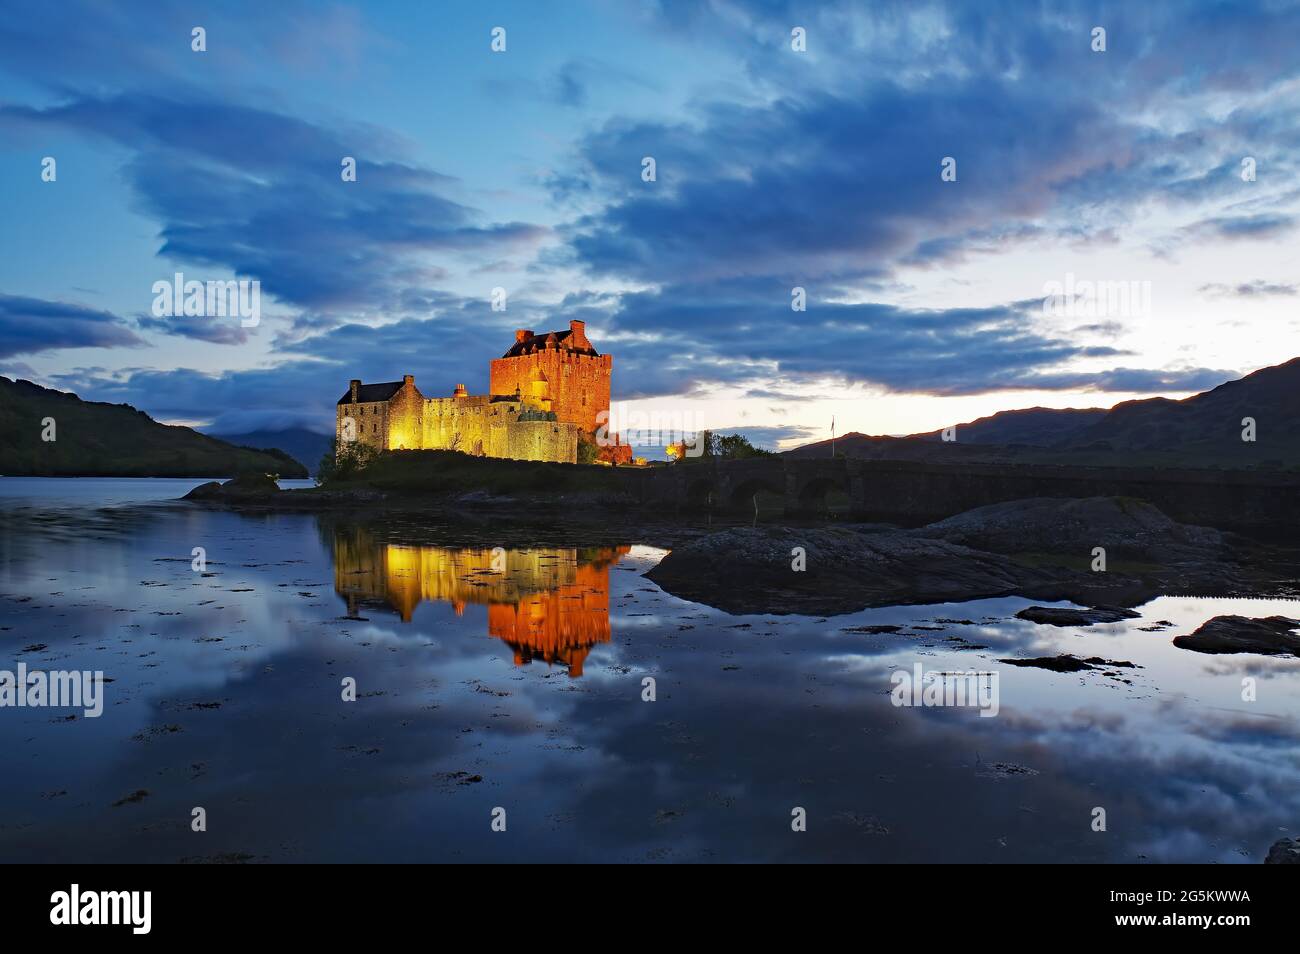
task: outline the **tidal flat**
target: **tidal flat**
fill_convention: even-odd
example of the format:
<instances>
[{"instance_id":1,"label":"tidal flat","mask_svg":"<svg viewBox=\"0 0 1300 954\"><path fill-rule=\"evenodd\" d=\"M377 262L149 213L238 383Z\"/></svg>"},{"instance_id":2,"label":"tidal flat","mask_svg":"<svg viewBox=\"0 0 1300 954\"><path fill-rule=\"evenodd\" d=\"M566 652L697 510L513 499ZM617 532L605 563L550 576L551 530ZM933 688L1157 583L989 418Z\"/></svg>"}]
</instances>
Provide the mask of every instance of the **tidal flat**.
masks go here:
<instances>
[{"instance_id":1,"label":"tidal flat","mask_svg":"<svg viewBox=\"0 0 1300 954\"><path fill-rule=\"evenodd\" d=\"M646 577L675 543L705 531L556 527L491 517L473 521L209 509L176 500L199 481L0 480L0 668L103 671L103 715L54 708L0 708L7 777L0 791L0 860L86 862L755 861L1256 863L1300 825L1300 658L1197 652L1173 644L1217 615L1300 617L1297 600L1156 595L1116 622L1052 626L1016 615L1045 601L1011 597L864 609L838 615L730 612L670 595ZM927 672L997 672L1000 704L993 718L972 707L895 706L892 677L919 665ZM1067 655L1104 663L1070 673L1004 662ZM194 809L203 808L207 830L193 831ZM791 830L797 808L806 816L806 831ZM505 831L492 828L495 810L504 809Z\"/></svg>"}]
</instances>

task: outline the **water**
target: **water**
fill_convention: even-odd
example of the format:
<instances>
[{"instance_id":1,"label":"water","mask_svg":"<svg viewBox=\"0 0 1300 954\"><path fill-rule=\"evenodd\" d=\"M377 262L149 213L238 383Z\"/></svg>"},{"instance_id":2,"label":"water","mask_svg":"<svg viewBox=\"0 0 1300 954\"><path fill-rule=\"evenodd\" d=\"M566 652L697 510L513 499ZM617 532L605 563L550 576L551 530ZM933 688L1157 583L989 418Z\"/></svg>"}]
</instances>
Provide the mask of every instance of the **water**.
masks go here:
<instances>
[{"instance_id":1,"label":"water","mask_svg":"<svg viewBox=\"0 0 1300 954\"><path fill-rule=\"evenodd\" d=\"M1035 625L1011 617L1029 602L1017 599L878 609L838 617L734 616L669 596L642 576L665 552L634 538L590 541L501 525L363 523L307 514L246 515L174 502L197 481L0 481L0 669L100 669L110 678L103 717L67 719L71 710L0 708L6 783L0 791L0 861L407 861L450 860L1259 862L1273 840L1300 828L1300 659L1207 655L1174 648L1172 638L1221 613L1300 616L1300 605L1285 601L1160 598L1141 608L1141 619L1083 629ZM892 706L890 674L920 663L927 670L994 670L999 676L999 714L982 718L976 709ZM1065 653L1136 663L1070 675L1004 665L999 658ZM205 548L207 576L192 569L193 547ZM190 830L195 807L206 810L207 832ZM1243 701L1243 677L1257 680L1256 701ZM506 832L492 831L493 809L505 809ZM807 831L790 830L794 810L805 810ZM356 680L356 702L342 701L344 679ZM903 627L893 634L850 631L883 624ZM1092 830L1095 808L1105 809L1106 832Z\"/></svg>"}]
</instances>

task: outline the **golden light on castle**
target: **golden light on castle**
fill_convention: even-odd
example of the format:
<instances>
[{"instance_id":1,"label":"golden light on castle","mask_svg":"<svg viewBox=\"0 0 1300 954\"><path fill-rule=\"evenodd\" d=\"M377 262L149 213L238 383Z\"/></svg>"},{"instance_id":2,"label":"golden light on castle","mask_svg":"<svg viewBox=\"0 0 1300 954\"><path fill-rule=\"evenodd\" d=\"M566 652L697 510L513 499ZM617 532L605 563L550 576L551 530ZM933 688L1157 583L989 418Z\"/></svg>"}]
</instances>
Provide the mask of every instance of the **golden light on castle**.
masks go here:
<instances>
[{"instance_id":1,"label":"golden light on castle","mask_svg":"<svg viewBox=\"0 0 1300 954\"><path fill-rule=\"evenodd\" d=\"M340 448L354 440L379 450L450 449L478 456L576 463L583 445L592 447L590 458L617 465L632 462L631 446L621 444L616 434L602 442L597 437L602 420L608 419L611 389L612 355L598 353L586 336L584 321L572 320L568 330L537 334L527 329L516 330L514 344L501 358L491 361L489 395L469 395L463 384L456 384L450 397L426 398L416 387L412 374L400 381L368 385L355 378L336 405L336 433Z\"/></svg>"}]
</instances>

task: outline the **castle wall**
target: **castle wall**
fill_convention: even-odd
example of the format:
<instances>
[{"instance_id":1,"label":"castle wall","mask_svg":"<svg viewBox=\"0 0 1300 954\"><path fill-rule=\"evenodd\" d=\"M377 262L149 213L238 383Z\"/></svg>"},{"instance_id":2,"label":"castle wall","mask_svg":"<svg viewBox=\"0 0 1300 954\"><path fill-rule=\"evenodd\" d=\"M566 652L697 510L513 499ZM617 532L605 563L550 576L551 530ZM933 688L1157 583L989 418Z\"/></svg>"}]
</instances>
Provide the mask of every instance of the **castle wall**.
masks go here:
<instances>
[{"instance_id":1,"label":"castle wall","mask_svg":"<svg viewBox=\"0 0 1300 954\"><path fill-rule=\"evenodd\" d=\"M403 387L390 399L387 416L388 432L385 449L421 449L424 445L423 413L427 402L415 386L413 376L405 376Z\"/></svg>"},{"instance_id":2,"label":"castle wall","mask_svg":"<svg viewBox=\"0 0 1300 954\"><path fill-rule=\"evenodd\" d=\"M348 440L346 420L350 418L354 423L352 433L356 441L378 450L386 449L388 445L388 402L370 402L356 404L338 405L336 409L336 435L340 449Z\"/></svg>"},{"instance_id":3,"label":"castle wall","mask_svg":"<svg viewBox=\"0 0 1300 954\"><path fill-rule=\"evenodd\" d=\"M552 421L518 421L518 415L527 408L514 400L494 400L487 395L424 400L422 443L423 449L454 449L471 455L541 461L576 462L580 429L575 425Z\"/></svg>"},{"instance_id":4,"label":"castle wall","mask_svg":"<svg viewBox=\"0 0 1300 954\"><path fill-rule=\"evenodd\" d=\"M493 455L522 460L576 463L578 445L582 431L577 425L554 421L517 421L507 424L493 424Z\"/></svg>"},{"instance_id":5,"label":"castle wall","mask_svg":"<svg viewBox=\"0 0 1300 954\"><path fill-rule=\"evenodd\" d=\"M493 423L503 423L516 417L520 409L515 402L492 402L488 396L466 396L460 397L425 399L423 407L422 445L423 449L450 449L473 455L504 456L493 452L491 431Z\"/></svg>"}]
</instances>

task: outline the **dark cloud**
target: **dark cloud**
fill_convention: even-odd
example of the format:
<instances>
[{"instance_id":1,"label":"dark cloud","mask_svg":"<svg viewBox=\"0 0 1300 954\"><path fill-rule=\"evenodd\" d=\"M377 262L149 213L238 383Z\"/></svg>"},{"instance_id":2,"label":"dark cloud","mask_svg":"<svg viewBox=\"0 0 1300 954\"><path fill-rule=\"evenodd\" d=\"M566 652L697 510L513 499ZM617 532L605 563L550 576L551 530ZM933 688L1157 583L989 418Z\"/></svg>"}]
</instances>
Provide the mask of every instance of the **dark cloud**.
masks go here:
<instances>
[{"instance_id":1,"label":"dark cloud","mask_svg":"<svg viewBox=\"0 0 1300 954\"><path fill-rule=\"evenodd\" d=\"M123 319L109 312L66 303L0 293L0 359L70 348L144 347L147 343L129 329Z\"/></svg>"},{"instance_id":2,"label":"dark cloud","mask_svg":"<svg viewBox=\"0 0 1300 954\"><path fill-rule=\"evenodd\" d=\"M788 287L737 281L700 286L672 286L661 291L626 294L601 330L617 356L620 390L624 397L691 392L719 385L750 385L762 391L770 378L877 385L889 390L953 395L1037 387L1056 390L1103 385L1108 379L1095 373L1043 371L1078 359L1117 357L1118 349L1080 344L1031 330L1043 304L1038 298L985 308L911 309L883 303L847 304L822 301L810 295L806 312L792 312Z\"/></svg>"},{"instance_id":3,"label":"dark cloud","mask_svg":"<svg viewBox=\"0 0 1300 954\"><path fill-rule=\"evenodd\" d=\"M602 189L610 198L603 210L583 216L567 230L575 260L593 272L650 281L703 281L744 276L784 276L792 285L835 276L871 276L889 271L898 260L949 259L964 244L996 247L1034 235L1031 220L1053 209L1060 187L1089 171L1111 166L1138 134L1093 104L1080 103L1065 111L1044 91L983 79L919 93L884 82L851 94L815 93L760 106L714 103L704 108L700 122L685 124L612 122L583 142L578 187L571 176L558 184L562 191ZM648 184L639 178L644 155L656 158L658 180ZM957 182L940 181L943 157L957 159Z\"/></svg>"},{"instance_id":4,"label":"dark cloud","mask_svg":"<svg viewBox=\"0 0 1300 954\"><path fill-rule=\"evenodd\" d=\"M359 126L331 130L272 110L201 97L183 99L154 94L132 93L105 97L80 96L55 107L0 106L0 125L59 126L107 138L135 152L123 171L143 212L160 223L161 255L175 261L211 266L262 282L263 293L320 315L358 308L377 310L398 304L406 286L443 278L445 270L431 255L467 258L533 246L546 230L521 222L485 223L480 213L445 196L452 179L391 157L401 149L385 133ZM343 157L356 159L356 182L344 182L341 176Z\"/></svg>"}]
</instances>

